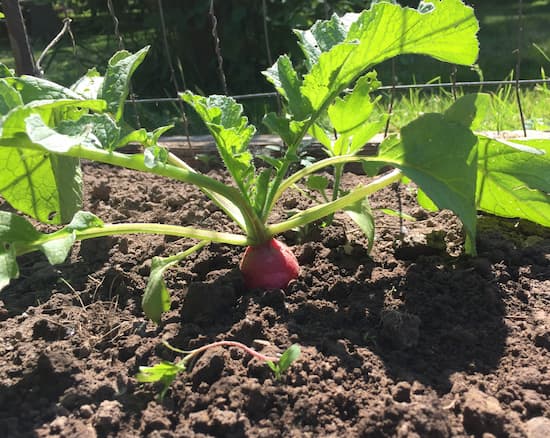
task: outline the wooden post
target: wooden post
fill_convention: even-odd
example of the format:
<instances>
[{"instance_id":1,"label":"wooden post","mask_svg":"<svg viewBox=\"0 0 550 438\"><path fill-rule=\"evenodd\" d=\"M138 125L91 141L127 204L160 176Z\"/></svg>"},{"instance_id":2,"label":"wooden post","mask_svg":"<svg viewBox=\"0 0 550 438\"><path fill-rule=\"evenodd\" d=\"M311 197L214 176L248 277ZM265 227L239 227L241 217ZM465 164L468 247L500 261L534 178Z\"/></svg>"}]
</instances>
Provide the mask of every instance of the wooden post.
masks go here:
<instances>
[{"instance_id":1,"label":"wooden post","mask_svg":"<svg viewBox=\"0 0 550 438\"><path fill-rule=\"evenodd\" d=\"M3 0L2 5L6 20L10 43L15 60L16 68L16 73L19 75L27 74L28 75L36 75L36 70L33 55L30 46L20 6L18 0Z\"/></svg>"}]
</instances>

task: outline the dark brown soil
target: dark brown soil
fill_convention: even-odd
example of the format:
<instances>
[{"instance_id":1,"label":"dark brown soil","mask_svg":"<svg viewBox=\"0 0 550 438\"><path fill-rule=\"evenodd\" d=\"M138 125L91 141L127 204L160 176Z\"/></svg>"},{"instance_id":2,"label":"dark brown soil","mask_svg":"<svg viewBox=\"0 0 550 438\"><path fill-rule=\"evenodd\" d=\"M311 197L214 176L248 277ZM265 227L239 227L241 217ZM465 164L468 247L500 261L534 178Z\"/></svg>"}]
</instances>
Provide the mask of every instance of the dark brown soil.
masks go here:
<instances>
[{"instance_id":1,"label":"dark brown soil","mask_svg":"<svg viewBox=\"0 0 550 438\"><path fill-rule=\"evenodd\" d=\"M35 254L20 258L21 277L0 294L0 437L93 437L97 436L206 437L330 437L550 437L550 237L548 231L527 223L481 216L477 258L462 257L461 226L450 212L428 213L415 206L413 188L401 186L388 188L372 198L373 207L401 208L419 220L405 223L401 240L399 219L377 212L377 241L371 257L367 256L365 239L340 215L329 228L311 227L308 233L286 233L282 238L293 248L303 267L302 276L285 291L245 291L237 268L242 249L216 244L191 257L167 274L167 283L172 292L172 308L159 327L143 318L140 303L152 256L173 254L192 243L171 238L134 236L90 240L75 248L68 262L52 268L43 257ZM154 221L236 231L223 215L195 189L161 179L102 166L86 165L87 208L109 222ZM187 350L216 340L237 340L273 355L294 343L302 345L302 355L280 382L276 381L266 366L234 349L209 351L197 360L191 371L176 381L161 404L154 400L158 387L138 384L134 378L139 366L177 357L161 344L162 339ZM287 196L278 214L305 204ZM361 177L347 173L346 182L353 188ZM255 340L269 341L268 348Z\"/></svg>"}]
</instances>

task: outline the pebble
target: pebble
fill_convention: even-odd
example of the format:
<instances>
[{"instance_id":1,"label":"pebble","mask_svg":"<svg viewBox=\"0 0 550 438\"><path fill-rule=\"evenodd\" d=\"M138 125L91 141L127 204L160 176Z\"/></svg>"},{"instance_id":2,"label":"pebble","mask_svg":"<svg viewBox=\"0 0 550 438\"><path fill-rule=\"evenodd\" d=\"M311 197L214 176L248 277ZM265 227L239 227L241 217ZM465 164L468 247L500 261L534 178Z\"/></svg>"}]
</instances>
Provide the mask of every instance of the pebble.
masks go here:
<instances>
[{"instance_id":1,"label":"pebble","mask_svg":"<svg viewBox=\"0 0 550 438\"><path fill-rule=\"evenodd\" d=\"M488 395L477 389L470 389L466 394L463 409L463 423L465 430L469 433L476 435L483 435L483 433L491 433L497 436L501 436L503 430L505 415L503 410L498 400L494 397Z\"/></svg>"},{"instance_id":2,"label":"pebble","mask_svg":"<svg viewBox=\"0 0 550 438\"><path fill-rule=\"evenodd\" d=\"M85 404L81 406L79 410L81 417L86 419L92 417L94 411L92 406L88 404Z\"/></svg>"},{"instance_id":3,"label":"pebble","mask_svg":"<svg viewBox=\"0 0 550 438\"><path fill-rule=\"evenodd\" d=\"M398 383L392 388L391 393L394 400L398 402L407 402L407 403L411 401L411 384L407 382L403 381Z\"/></svg>"},{"instance_id":4,"label":"pebble","mask_svg":"<svg viewBox=\"0 0 550 438\"><path fill-rule=\"evenodd\" d=\"M535 417L526 422L525 429L527 438L546 438L550 437L550 419L543 417Z\"/></svg>"}]
</instances>

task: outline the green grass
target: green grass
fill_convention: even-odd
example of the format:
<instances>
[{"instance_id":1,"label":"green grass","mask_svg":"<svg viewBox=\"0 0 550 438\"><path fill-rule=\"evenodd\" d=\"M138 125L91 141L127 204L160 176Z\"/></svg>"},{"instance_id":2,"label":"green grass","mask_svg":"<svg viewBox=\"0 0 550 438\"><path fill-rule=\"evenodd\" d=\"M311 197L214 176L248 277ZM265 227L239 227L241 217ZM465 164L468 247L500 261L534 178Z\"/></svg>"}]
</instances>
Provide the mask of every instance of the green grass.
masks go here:
<instances>
[{"instance_id":1,"label":"green grass","mask_svg":"<svg viewBox=\"0 0 550 438\"><path fill-rule=\"evenodd\" d=\"M443 111L451 105L454 99L452 92L440 88L436 91L425 91L414 89L403 92L396 92L394 102L390 125L390 130L394 131L410 122L420 115L426 113ZM504 85L495 90L481 90L492 95L492 105L479 129L483 131L499 131L521 130L522 126L516 98L515 90L512 85ZM520 96L527 129L544 130L550 130L550 88L542 86L520 90ZM385 93L379 104L379 111L387 111L389 103L389 94ZM456 92L458 97L468 92L478 91L461 89Z\"/></svg>"}]
</instances>

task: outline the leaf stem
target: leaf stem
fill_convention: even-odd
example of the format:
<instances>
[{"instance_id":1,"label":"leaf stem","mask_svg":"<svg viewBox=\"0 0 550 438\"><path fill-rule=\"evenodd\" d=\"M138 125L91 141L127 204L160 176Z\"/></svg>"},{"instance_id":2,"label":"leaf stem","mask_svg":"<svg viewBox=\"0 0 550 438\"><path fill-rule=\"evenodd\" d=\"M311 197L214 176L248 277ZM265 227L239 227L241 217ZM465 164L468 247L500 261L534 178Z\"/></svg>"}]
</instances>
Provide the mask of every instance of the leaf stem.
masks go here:
<instances>
[{"instance_id":1,"label":"leaf stem","mask_svg":"<svg viewBox=\"0 0 550 438\"><path fill-rule=\"evenodd\" d=\"M369 157L354 155L343 155L341 156L331 157L319 161L303 168L290 176L281 183L273 199L274 204L286 190L303 178L324 168L335 165L355 162L368 161L377 162L378 160L374 157Z\"/></svg>"},{"instance_id":2,"label":"leaf stem","mask_svg":"<svg viewBox=\"0 0 550 438\"><path fill-rule=\"evenodd\" d=\"M334 201L310 208L298 214L283 222L268 226L268 230L273 236L284 232L296 227L300 227L334 213L362 199L384 187L398 180L402 177L402 173L399 169L395 169L390 172L378 178L366 185L358 188L346 195Z\"/></svg>"},{"instance_id":3,"label":"leaf stem","mask_svg":"<svg viewBox=\"0 0 550 438\"><path fill-rule=\"evenodd\" d=\"M224 232L219 232L188 227L164 224L150 223L122 223L120 224L106 224L100 227L94 227L83 230L75 230L75 240L84 240L101 237L117 235L134 234L152 234L167 235L179 237L184 237L211 242L225 243L233 245L244 246L252 244L248 236ZM64 238L65 234L51 233L42 236L36 240L17 247L17 255L22 255L35 251L46 243L57 239Z\"/></svg>"},{"instance_id":4,"label":"leaf stem","mask_svg":"<svg viewBox=\"0 0 550 438\"><path fill-rule=\"evenodd\" d=\"M248 354L257 359L264 362L268 361L275 362L279 362L279 357L269 356L263 354L249 347L242 343L235 341L217 341L192 350L187 351L176 348L165 342L163 344L173 351L185 354L185 357L180 361L185 363L187 362L197 355L209 349L219 347L235 347L240 349L244 351Z\"/></svg>"}]
</instances>

